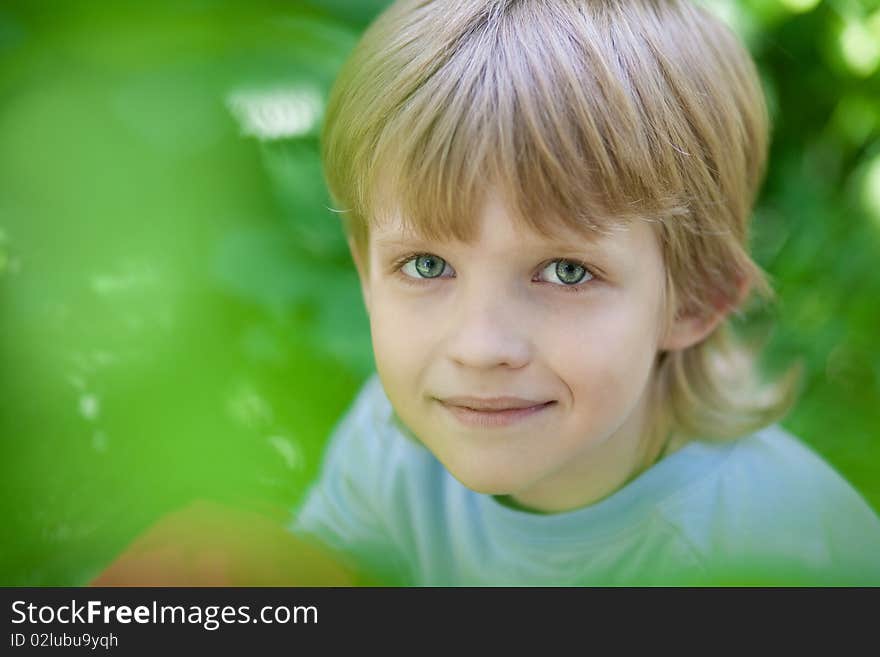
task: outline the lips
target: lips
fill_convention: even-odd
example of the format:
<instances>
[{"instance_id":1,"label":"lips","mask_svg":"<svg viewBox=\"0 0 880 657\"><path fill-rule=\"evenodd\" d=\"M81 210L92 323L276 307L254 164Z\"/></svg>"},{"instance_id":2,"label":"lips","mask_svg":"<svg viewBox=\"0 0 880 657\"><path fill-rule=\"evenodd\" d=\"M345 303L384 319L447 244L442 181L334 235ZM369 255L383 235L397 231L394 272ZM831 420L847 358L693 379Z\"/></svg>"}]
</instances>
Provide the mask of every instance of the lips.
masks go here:
<instances>
[{"instance_id":1,"label":"lips","mask_svg":"<svg viewBox=\"0 0 880 657\"><path fill-rule=\"evenodd\" d=\"M483 412L499 412L526 409L543 406L552 403L552 400L537 400L514 396L481 397L465 396L454 396L439 400L447 406L453 406Z\"/></svg>"},{"instance_id":2,"label":"lips","mask_svg":"<svg viewBox=\"0 0 880 657\"><path fill-rule=\"evenodd\" d=\"M463 427L480 430L497 429L514 426L531 421L535 418L545 417L549 409L556 404L555 400L545 402L517 397L508 396L491 398L454 397L438 400L450 415Z\"/></svg>"}]
</instances>

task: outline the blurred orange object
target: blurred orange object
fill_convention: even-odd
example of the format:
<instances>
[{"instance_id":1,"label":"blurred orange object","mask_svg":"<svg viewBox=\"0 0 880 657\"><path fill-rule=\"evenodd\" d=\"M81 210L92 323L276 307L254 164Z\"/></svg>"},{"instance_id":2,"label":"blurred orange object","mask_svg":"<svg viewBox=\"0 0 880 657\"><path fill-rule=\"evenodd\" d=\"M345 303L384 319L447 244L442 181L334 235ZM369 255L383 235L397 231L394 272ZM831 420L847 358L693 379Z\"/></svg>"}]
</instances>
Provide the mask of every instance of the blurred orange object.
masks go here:
<instances>
[{"instance_id":1,"label":"blurred orange object","mask_svg":"<svg viewBox=\"0 0 880 657\"><path fill-rule=\"evenodd\" d=\"M180 510L167 514L141 535L96 578L88 585L96 586L355 586L356 576L330 554L300 540L284 529L282 520L273 520L272 515L239 509L204 500L197 500Z\"/></svg>"}]
</instances>

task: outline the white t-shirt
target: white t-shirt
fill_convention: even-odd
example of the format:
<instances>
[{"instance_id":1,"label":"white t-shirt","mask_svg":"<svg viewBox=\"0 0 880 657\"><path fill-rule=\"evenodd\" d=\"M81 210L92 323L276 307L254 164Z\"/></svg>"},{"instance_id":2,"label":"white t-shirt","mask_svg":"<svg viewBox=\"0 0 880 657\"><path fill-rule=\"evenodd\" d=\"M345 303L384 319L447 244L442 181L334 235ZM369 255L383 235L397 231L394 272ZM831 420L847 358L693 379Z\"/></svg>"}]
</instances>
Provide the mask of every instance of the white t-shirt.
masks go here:
<instances>
[{"instance_id":1,"label":"white t-shirt","mask_svg":"<svg viewBox=\"0 0 880 657\"><path fill-rule=\"evenodd\" d=\"M383 583L415 586L781 584L880 585L880 520L859 494L821 458L777 425L724 444L692 442L667 456L609 496L589 506L558 514L537 514L510 508L491 496L473 492L458 482L428 450L405 435L392 420L392 407L375 373L365 384L332 435L321 474L294 513L291 531L306 539L316 539Z\"/></svg>"}]
</instances>

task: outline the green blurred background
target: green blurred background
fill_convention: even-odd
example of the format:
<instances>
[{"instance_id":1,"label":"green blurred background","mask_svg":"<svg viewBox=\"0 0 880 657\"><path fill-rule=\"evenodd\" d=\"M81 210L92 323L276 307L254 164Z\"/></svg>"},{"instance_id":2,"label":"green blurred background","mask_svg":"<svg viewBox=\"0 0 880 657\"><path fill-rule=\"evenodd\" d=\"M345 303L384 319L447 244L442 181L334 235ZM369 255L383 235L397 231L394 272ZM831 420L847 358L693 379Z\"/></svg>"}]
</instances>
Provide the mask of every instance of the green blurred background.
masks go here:
<instances>
[{"instance_id":1,"label":"green blurred background","mask_svg":"<svg viewBox=\"0 0 880 657\"><path fill-rule=\"evenodd\" d=\"M290 507L317 471L325 438L372 367L368 325L345 243L321 180L317 138L328 87L367 22L387 3L381 0L112 2L5 0L0 5L0 575L0 585L80 585L88 581L156 517L199 496L242 506ZM878 510L880 496L880 0L713 0L709 4L743 36L759 64L775 122L770 170L755 217L754 251L776 286L780 302L740 319L741 329L769 337L766 366L770 373L797 359L806 365L800 402L783 424L831 462Z\"/></svg>"}]
</instances>

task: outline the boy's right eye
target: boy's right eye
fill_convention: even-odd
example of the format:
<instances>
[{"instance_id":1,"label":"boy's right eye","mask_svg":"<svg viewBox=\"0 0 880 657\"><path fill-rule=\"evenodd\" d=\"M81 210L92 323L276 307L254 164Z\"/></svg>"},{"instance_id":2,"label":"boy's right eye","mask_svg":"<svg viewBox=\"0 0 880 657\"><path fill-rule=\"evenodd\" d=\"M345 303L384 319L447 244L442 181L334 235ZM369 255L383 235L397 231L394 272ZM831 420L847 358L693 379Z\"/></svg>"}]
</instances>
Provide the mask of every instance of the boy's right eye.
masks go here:
<instances>
[{"instance_id":1,"label":"boy's right eye","mask_svg":"<svg viewBox=\"0 0 880 657\"><path fill-rule=\"evenodd\" d=\"M409 256L402 262L399 268L402 273L411 278L422 279L430 279L440 277L447 269L448 265L444 259L432 254L416 254L418 255Z\"/></svg>"}]
</instances>

